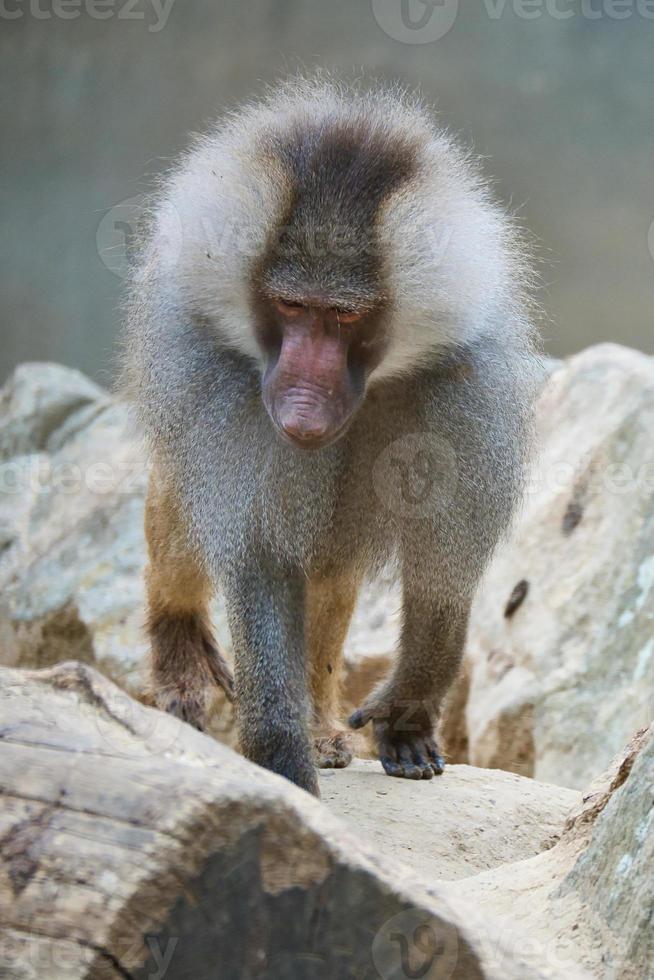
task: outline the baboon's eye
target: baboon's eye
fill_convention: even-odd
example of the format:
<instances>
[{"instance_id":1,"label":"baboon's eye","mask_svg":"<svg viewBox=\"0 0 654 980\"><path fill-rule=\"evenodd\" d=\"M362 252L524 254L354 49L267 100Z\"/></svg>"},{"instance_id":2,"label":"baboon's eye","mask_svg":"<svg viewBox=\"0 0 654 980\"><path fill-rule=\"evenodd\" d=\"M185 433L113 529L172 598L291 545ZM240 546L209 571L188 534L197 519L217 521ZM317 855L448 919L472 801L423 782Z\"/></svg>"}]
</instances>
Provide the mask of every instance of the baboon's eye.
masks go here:
<instances>
[{"instance_id":1,"label":"baboon's eye","mask_svg":"<svg viewBox=\"0 0 654 980\"><path fill-rule=\"evenodd\" d=\"M302 310L304 308L302 303L278 298L272 302L276 310L284 316L297 316Z\"/></svg>"},{"instance_id":2,"label":"baboon's eye","mask_svg":"<svg viewBox=\"0 0 654 980\"><path fill-rule=\"evenodd\" d=\"M353 323L360 319L363 315L362 313L350 310L340 309L338 308L335 310L339 323Z\"/></svg>"}]
</instances>

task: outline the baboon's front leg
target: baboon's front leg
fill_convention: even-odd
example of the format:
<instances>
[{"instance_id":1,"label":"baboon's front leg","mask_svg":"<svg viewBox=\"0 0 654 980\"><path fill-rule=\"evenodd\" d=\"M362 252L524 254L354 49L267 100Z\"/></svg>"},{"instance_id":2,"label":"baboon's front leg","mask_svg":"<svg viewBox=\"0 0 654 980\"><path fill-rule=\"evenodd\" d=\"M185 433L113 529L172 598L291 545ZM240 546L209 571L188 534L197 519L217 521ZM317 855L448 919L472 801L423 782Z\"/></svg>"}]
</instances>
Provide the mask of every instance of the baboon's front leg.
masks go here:
<instances>
[{"instance_id":1,"label":"baboon's front leg","mask_svg":"<svg viewBox=\"0 0 654 980\"><path fill-rule=\"evenodd\" d=\"M416 779L429 778L444 771L444 764L434 734L442 702L457 674L463 654L470 605L469 598L456 603L439 600L435 593L423 586L412 591L405 581L404 618L399 656L392 674L350 718L350 725L356 730L371 720L382 766L388 775Z\"/></svg>"},{"instance_id":2,"label":"baboon's front leg","mask_svg":"<svg viewBox=\"0 0 654 980\"><path fill-rule=\"evenodd\" d=\"M356 601L360 578L357 573L310 579L307 591L307 642L313 710L314 751L317 765L324 768L343 768L352 761L352 736L347 732L340 718L340 689L343 646Z\"/></svg>"},{"instance_id":3,"label":"baboon's front leg","mask_svg":"<svg viewBox=\"0 0 654 980\"><path fill-rule=\"evenodd\" d=\"M254 762L284 776L306 790L319 795L316 771L313 762L309 732L309 705L305 651L305 582L301 573L293 573L271 564L253 563L248 567L243 566L225 576L224 587L235 658L235 688L241 747L244 754Z\"/></svg>"},{"instance_id":4,"label":"baboon's front leg","mask_svg":"<svg viewBox=\"0 0 654 980\"><path fill-rule=\"evenodd\" d=\"M213 637L208 614L208 605L212 590L211 584L198 559L190 549L185 525L174 493L155 468L151 475L146 504L145 527L149 561L146 571L147 615L146 627L150 641L150 672L151 694L157 706L179 717L200 729L204 728L213 689L218 684L232 700L233 688L231 672Z\"/></svg>"}]
</instances>

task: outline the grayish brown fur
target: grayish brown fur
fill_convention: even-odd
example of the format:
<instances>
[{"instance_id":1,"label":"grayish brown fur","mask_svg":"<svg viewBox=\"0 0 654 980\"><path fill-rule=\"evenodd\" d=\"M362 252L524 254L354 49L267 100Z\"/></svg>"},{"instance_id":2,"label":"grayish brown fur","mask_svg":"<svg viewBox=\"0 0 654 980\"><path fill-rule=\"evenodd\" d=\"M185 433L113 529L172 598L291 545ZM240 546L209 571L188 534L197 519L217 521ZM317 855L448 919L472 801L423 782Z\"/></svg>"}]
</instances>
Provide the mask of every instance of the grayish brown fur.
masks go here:
<instances>
[{"instance_id":1,"label":"grayish brown fur","mask_svg":"<svg viewBox=\"0 0 654 980\"><path fill-rule=\"evenodd\" d=\"M382 754L393 752L397 775L427 774L421 762L442 700L460 663L469 607L476 584L519 499L529 442L531 403L540 372L529 323L529 268L513 224L493 202L476 166L439 130L421 104L389 87L365 92L320 79L290 81L226 120L192 147L167 179L154 206L151 232L133 281L128 321L125 379L154 461L168 473L188 525L189 547L213 582L225 590L236 657L236 694L243 747L251 758L316 791L309 741L304 617L306 581L351 570L353 581L394 559L404 582L404 624L396 671L353 720L359 725L372 718ZM271 234L291 221L296 248L310 223L332 223L347 226L348 239L366 241L369 261L350 255L350 273L339 259L305 262L281 273L288 291L302 293L306 279L327 277L331 294L352 304L369 289L378 292L391 340L388 354L368 380L366 397L347 432L332 446L306 454L276 439L260 397L262 356L255 338L252 286L271 253ZM430 490L417 512L379 486L379 467L392 443L416 436L435 451ZM304 200L301 222L293 204L334 131L347 136L349 151L360 146L363 170L379 165L374 185L357 193L369 203L355 207L346 198L354 170L324 180L314 200ZM293 157L292 149L307 132L313 134L308 163Z\"/></svg>"}]
</instances>

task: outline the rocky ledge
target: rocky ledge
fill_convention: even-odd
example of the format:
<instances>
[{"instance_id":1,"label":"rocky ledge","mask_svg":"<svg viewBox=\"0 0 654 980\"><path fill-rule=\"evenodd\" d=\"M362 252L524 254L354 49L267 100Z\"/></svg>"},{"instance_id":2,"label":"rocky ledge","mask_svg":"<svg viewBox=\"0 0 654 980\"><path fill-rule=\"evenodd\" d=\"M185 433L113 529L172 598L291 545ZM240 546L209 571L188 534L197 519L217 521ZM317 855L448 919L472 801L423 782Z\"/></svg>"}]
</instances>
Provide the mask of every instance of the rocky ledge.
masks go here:
<instances>
[{"instance_id":1,"label":"rocky ledge","mask_svg":"<svg viewBox=\"0 0 654 980\"><path fill-rule=\"evenodd\" d=\"M610 769L584 795L503 772L456 765L429 783L409 783L384 776L377 762L322 776L323 803L284 780L251 764L225 746L173 718L135 702L86 664L69 663L41 671L0 670L0 975L22 980L37 976L55 980L164 977L168 980L363 978L449 977L459 980L553 978L644 978L652 963L653 840L651 829L654 740L652 730L640 733Z\"/></svg>"}]
</instances>

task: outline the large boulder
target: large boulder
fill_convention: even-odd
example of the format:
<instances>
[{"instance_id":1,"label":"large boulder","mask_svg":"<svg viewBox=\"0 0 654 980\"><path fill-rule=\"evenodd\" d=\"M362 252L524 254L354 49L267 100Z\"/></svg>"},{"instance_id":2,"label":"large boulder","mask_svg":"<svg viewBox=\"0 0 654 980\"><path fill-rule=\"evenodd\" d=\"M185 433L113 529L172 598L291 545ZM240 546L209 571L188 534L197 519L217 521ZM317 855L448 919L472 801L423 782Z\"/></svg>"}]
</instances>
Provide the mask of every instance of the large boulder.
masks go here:
<instances>
[{"instance_id":1,"label":"large boulder","mask_svg":"<svg viewBox=\"0 0 654 980\"><path fill-rule=\"evenodd\" d=\"M442 796L429 785L417 786L383 777L386 794L369 800L381 824L392 800L405 808L405 825L388 822L386 837L395 848L365 839L313 798L281 778L259 768L176 719L134 702L84 664L68 664L42 671L0 669L0 975L17 980L108 980L165 976L167 980L303 980L367 980L413 976L459 980L517 980L583 976L525 960L520 952L528 938L516 932L501 938L493 914L479 914L475 906L392 855L411 815L411 801L420 790L433 793L433 803L459 809L459 822L471 832L469 873L479 869L484 840L473 832L482 821L490 831L496 860L501 826L508 825L504 856L510 856L511 826L519 814L537 821L538 795L543 801L550 788L533 789L528 801L519 802L513 786L524 781L500 773L470 774ZM564 814L554 806L527 849L534 852L556 824L560 835ZM428 849L442 828L422 820L420 850ZM472 814L469 796L476 781L484 816ZM353 781L370 782L371 770L354 771ZM357 786L341 784L341 792L354 799ZM515 854L524 852L524 838L516 844ZM330 776L322 783L336 786L338 777Z\"/></svg>"},{"instance_id":2,"label":"large boulder","mask_svg":"<svg viewBox=\"0 0 654 980\"><path fill-rule=\"evenodd\" d=\"M143 615L143 500L146 472L129 424L126 409L78 372L50 364L28 364L17 369L0 394L0 657L3 664L38 667L71 658L95 664L129 690L138 690L145 643L140 629Z\"/></svg>"},{"instance_id":3,"label":"large boulder","mask_svg":"<svg viewBox=\"0 0 654 980\"><path fill-rule=\"evenodd\" d=\"M502 771L481 769L464 765L449 765L445 778L432 779L429 783L389 779L378 762L356 759L347 769L326 771L321 774L321 795L326 805L381 854L390 855L411 866L427 880L456 880L535 855L551 847L559 838L568 814L580 801L580 793Z\"/></svg>"},{"instance_id":4,"label":"large boulder","mask_svg":"<svg viewBox=\"0 0 654 980\"><path fill-rule=\"evenodd\" d=\"M465 728L471 764L487 767L499 767L572 787L582 787L592 773L602 769L636 729L651 722L654 713L654 359L615 345L601 345L574 356L552 373L538 401L538 456L522 515L510 542L499 551L485 579L474 608L467 649L469 684Z\"/></svg>"},{"instance_id":5,"label":"large boulder","mask_svg":"<svg viewBox=\"0 0 654 980\"><path fill-rule=\"evenodd\" d=\"M567 829L569 835L583 838L586 827L590 826L586 846L555 894L555 901L566 902L572 896L577 902L588 933L593 931L598 942L603 936L607 945L604 959L609 975L625 980L642 980L654 966L654 766L654 727L637 735L606 779L603 789L585 800L585 807Z\"/></svg>"},{"instance_id":6,"label":"large boulder","mask_svg":"<svg viewBox=\"0 0 654 980\"><path fill-rule=\"evenodd\" d=\"M450 885L452 893L497 917L498 934L506 940L514 932L529 936L529 943L521 952L570 976L580 968L603 980L645 980L652 977L654 958L654 930L651 925L654 908L654 831L654 726L637 733L601 776L594 780L569 816L562 836L553 848L521 862L503 865Z\"/></svg>"}]
</instances>

